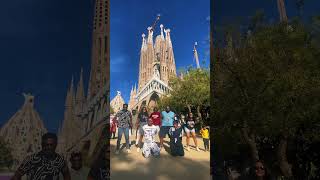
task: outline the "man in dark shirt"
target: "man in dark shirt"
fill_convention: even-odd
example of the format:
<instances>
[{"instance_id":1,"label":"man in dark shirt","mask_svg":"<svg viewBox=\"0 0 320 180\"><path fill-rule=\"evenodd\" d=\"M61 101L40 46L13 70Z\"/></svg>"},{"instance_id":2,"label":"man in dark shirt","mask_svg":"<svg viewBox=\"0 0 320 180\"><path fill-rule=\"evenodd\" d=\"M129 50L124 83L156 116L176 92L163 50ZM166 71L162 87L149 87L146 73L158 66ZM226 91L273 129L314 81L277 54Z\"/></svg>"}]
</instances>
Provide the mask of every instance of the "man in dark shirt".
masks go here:
<instances>
[{"instance_id":1,"label":"man in dark shirt","mask_svg":"<svg viewBox=\"0 0 320 180\"><path fill-rule=\"evenodd\" d=\"M30 156L26 157L12 178L12 180L20 180L22 176L27 175L27 180L59 180L59 174L62 173L64 180L71 180L67 164L63 157L55 152L57 144L57 136L52 133L47 133L42 136L42 150L39 152Z\"/></svg>"}]
</instances>

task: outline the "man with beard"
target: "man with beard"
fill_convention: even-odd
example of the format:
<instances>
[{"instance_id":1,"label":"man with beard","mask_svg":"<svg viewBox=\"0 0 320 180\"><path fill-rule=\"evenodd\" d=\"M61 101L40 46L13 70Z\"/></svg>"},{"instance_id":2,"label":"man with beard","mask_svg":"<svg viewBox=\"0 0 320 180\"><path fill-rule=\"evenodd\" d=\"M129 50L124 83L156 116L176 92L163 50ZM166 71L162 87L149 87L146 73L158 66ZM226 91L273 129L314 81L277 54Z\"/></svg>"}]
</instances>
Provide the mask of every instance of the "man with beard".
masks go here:
<instances>
[{"instance_id":1,"label":"man with beard","mask_svg":"<svg viewBox=\"0 0 320 180\"><path fill-rule=\"evenodd\" d=\"M21 177L26 174L28 180L59 180L59 174L62 174L64 180L71 180L67 164L63 157L55 152L57 144L57 136L52 133L47 133L42 136L42 150L35 154L26 157L15 173L11 180L21 180Z\"/></svg>"},{"instance_id":2,"label":"man with beard","mask_svg":"<svg viewBox=\"0 0 320 180\"><path fill-rule=\"evenodd\" d=\"M169 131L172 126L173 128L173 122L175 117L175 113L171 111L169 106L167 106L165 111L162 111L161 115L162 119L161 124L159 135L160 141L160 151L163 147L163 142L166 135L169 135Z\"/></svg>"}]
</instances>

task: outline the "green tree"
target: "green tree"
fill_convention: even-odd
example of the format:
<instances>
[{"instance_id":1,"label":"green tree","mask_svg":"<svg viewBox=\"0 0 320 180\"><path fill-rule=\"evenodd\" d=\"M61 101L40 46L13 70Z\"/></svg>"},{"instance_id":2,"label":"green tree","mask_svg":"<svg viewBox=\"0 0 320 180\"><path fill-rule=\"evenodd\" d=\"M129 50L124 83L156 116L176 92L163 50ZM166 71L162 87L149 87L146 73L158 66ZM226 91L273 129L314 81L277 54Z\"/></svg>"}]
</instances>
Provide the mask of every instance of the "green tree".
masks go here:
<instances>
[{"instance_id":1,"label":"green tree","mask_svg":"<svg viewBox=\"0 0 320 180\"><path fill-rule=\"evenodd\" d=\"M214 125L220 132L221 136L226 132L232 132L241 136L232 136L230 142L238 142L247 144L250 149L250 159L254 161L262 158L263 145L267 140L275 147L273 157L275 157L275 162L281 171L281 174L287 177L293 176L291 160L287 155L289 141L297 137L297 132L301 126L319 123L320 91L320 62L318 58L320 54L319 48L312 43L312 38L309 33L303 25L296 23L289 26L284 24L278 25L267 25L254 32L249 36L242 37L234 43L231 37L226 37L228 46L224 46L217 48L214 63L212 87L214 88L214 95L211 100L213 103L212 110L214 113ZM318 138L319 134L309 132L305 131L304 137L310 140L314 141ZM215 147L219 149L229 147ZM223 139L223 137L217 137L217 139Z\"/></svg>"},{"instance_id":2,"label":"green tree","mask_svg":"<svg viewBox=\"0 0 320 180\"><path fill-rule=\"evenodd\" d=\"M190 113L194 107L196 110L198 117L202 118L201 109L209 106L210 100L209 102L210 96L210 74L208 69L196 69L190 68L185 74L182 79L177 77L170 79L169 85L172 89L168 95L164 96L160 99L159 106L163 108L168 105L178 112L185 112L187 108Z\"/></svg>"},{"instance_id":3,"label":"green tree","mask_svg":"<svg viewBox=\"0 0 320 180\"><path fill-rule=\"evenodd\" d=\"M13 158L11 154L11 151L8 145L3 139L4 138L0 137L0 169L2 168L6 168L10 169L13 164Z\"/></svg>"}]
</instances>

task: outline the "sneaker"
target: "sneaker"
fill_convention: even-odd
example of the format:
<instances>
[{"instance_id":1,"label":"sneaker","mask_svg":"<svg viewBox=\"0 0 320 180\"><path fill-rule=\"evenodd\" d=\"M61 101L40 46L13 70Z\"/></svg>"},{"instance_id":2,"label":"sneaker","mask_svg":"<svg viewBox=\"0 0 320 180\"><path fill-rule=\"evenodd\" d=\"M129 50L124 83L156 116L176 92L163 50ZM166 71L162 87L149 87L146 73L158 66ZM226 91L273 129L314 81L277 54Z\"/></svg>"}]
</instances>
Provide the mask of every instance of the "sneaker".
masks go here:
<instances>
[{"instance_id":1,"label":"sneaker","mask_svg":"<svg viewBox=\"0 0 320 180\"><path fill-rule=\"evenodd\" d=\"M127 153L131 153L131 150L129 149L127 149Z\"/></svg>"},{"instance_id":2,"label":"sneaker","mask_svg":"<svg viewBox=\"0 0 320 180\"><path fill-rule=\"evenodd\" d=\"M119 154L119 150L116 150L115 153L117 156Z\"/></svg>"},{"instance_id":3,"label":"sneaker","mask_svg":"<svg viewBox=\"0 0 320 180\"><path fill-rule=\"evenodd\" d=\"M140 148L138 146L137 151L138 152L140 152Z\"/></svg>"},{"instance_id":4,"label":"sneaker","mask_svg":"<svg viewBox=\"0 0 320 180\"><path fill-rule=\"evenodd\" d=\"M196 146L196 151L200 151L201 150L197 147Z\"/></svg>"},{"instance_id":5,"label":"sneaker","mask_svg":"<svg viewBox=\"0 0 320 180\"><path fill-rule=\"evenodd\" d=\"M186 149L188 151L190 151L190 147L188 145Z\"/></svg>"}]
</instances>

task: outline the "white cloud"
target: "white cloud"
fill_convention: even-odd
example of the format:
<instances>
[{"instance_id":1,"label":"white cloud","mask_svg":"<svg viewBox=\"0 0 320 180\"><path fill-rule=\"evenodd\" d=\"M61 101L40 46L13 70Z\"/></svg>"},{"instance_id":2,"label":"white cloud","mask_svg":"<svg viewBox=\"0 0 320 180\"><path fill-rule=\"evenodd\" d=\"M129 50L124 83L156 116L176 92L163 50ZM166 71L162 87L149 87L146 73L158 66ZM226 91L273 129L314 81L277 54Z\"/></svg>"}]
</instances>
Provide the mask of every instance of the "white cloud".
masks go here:
<instances>
[{"instance_id":1,"label":"white cloud","mask_svg":"<svg viewBox=\"0 0 320 180\"><path fill-rule=\"evenodd\" d=\"M119 56L114 58L111 57L110 60L110 67L111 73L113 73L124 72L126 67L128 66L125 66L125 63L127 59L126 56Z\"/></svg>"}]
</instances>

